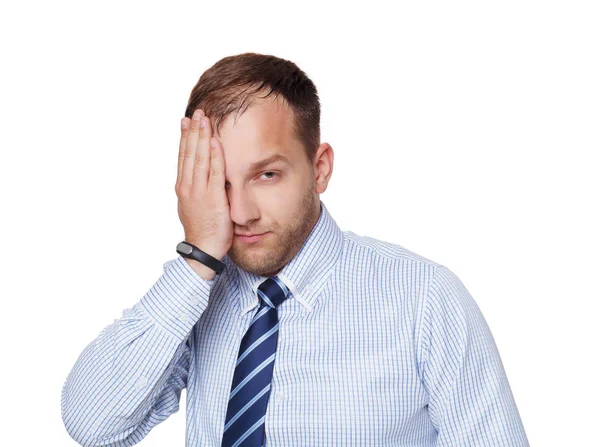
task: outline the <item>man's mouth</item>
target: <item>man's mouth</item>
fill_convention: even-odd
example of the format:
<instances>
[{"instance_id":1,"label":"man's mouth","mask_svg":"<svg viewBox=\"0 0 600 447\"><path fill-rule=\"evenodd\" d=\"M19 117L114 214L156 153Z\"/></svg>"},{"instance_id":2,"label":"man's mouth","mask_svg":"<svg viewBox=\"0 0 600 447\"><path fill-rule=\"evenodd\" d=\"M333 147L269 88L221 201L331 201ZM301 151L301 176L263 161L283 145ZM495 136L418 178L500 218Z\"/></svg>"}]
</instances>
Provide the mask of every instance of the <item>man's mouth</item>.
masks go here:
<instances>
[{"instance_id":1,"label":"man's mouth","mask_svg":"<svg viewBox=\"0 0 600 447\"><path fill-rule=\"evenodd\" d=\"M264 232L266 233L258 234L246 234L242 233L238 234L238 233L235 234L238 239L244 242L248 243L255 242L259 240L269 232Z\"/></svg>"}]
</instances>

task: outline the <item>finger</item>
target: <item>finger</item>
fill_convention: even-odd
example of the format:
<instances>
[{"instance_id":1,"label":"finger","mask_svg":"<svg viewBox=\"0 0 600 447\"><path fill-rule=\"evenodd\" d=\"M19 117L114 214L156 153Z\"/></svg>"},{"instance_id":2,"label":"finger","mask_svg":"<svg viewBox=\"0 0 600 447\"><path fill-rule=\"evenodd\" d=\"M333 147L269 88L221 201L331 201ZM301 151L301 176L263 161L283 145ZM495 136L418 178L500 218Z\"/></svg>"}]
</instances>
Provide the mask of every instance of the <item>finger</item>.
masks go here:
<instances>
[{"instance_id":1,"label":"finger","mask_svg":"<svg viewBox=\"0 0 600 447\"><path fill-rule=\"evenodd\" d=\"M181 121L181 134L179 146L178 165L176 187L177 192L182 179L182 173L184 156L187 138L189 131L191 123L191 118L184 117Z\"/></svg>"},{"instance_id":2,"label":"finger","mask_svg":"<svg viewBox=\"0 0 600 447\"><path fill-rule=\"evenodd\" d=\"M203 116L201 119L201 123L198 142L195 157L194 172L194 176L193 180L194 184L194 188L201 188L197 192L207 189L208 170L210 166L210 140L212 136L212 126L209 117Z\"/></svg>"},{"instance_id":3,"label":"finger","mask_svg":"<svg viewBox=\"0 0 600 447\"><path fill-rule=\"evenodd\" d=\"M196 109L192 116L191 125L186 139L183 159L182 174L182 183L184 187L191 188L193 184L194 167L199 134L200 132L200 120L203 116L202 110Z\"/></svg>"},{"instance_id":4,"label":"finger","mask_svg":"<svg viewBox=\"0 0 600 447\"><path fill-rule=\"evenodd\" d=\"M219 141L215 138L211 138L210 161L210 172L209 176L208 187L215 190L224 190L225 186L225 166L224 153Z\"/></svg>"}]
</instances>

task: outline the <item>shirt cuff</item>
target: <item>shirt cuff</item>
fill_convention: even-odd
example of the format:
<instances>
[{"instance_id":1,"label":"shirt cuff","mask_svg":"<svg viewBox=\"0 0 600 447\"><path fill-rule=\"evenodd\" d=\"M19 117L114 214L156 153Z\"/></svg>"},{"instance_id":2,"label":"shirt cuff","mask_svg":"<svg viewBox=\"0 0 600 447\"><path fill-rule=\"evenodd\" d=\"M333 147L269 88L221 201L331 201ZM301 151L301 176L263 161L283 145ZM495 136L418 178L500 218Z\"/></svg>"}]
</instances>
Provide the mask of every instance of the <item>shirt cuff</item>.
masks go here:
<instances>
[{"instance_id":1,"label":"shirt cuff","mask_svg":"<svg viewBox=\"0 0 600 447\"><path fill-rule=\"evenodd\" d=\"M139 302L153 320L178 339L181 340L185 339L208 305L210 291L217 279L206 280L196 273L184 258L180 254L178 257L165 263L163 267L164 273Z\"/></svg>"}]
</instances>

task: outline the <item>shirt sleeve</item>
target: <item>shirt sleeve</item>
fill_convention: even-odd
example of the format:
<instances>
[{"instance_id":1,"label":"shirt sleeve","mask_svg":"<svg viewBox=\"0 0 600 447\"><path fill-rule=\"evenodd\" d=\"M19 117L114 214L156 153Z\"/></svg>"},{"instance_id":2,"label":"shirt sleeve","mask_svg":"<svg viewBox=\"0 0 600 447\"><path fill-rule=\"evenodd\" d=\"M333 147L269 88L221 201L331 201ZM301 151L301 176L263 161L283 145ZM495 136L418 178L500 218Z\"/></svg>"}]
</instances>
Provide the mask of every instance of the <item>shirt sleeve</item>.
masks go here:
<instances>
[{"instance_id":1,"label":"shirt sleeve","mask_svg":"<svg viewBox=\"0 0 600 447\"><path fill-rule=\"evenodd\" d=\"M424 308L421 345L424 360L420 366L424 385L429 394L428 413L438 435L436 446L441 447L477 446L494 447L529 446L526 436L497 347L487 324L478 306L459 278L445 266L437 265L431 280Z\"/></svg>"},{"instance_id":2,"label":"shirt sleeve","mask_svg":"<svg viewBox=\"0 0 600 447\"><path fill-rule=\"evenodd\" d=\"M189 334L208 305L210 290L217 279L204 280L191 267L182 256L163 264L163 274L144 296L132 308L124 310L121 318L104 328L97 337L83 350L66 379L61 391L61 415L69 435L82 446L130 446L138 443L152 428L179 410L180 391L186 387L190 360Z\"/></svg>"}]
</instances>

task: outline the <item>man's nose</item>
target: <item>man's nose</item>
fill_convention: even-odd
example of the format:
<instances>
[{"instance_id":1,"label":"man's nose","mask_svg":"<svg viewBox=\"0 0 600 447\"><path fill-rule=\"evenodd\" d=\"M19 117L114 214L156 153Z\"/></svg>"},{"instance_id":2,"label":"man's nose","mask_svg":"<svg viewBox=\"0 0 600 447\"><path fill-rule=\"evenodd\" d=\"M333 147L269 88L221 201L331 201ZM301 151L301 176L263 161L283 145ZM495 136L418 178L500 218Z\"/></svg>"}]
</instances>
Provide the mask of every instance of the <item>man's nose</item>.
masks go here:
<instances>
[{"instance_id":1,"label":"man's nose","mask_svg":"<svg viewBox=\"0 0 600 447\"><path fill-rule=\"evenodd\" d=\"M259 213L253 196L251 192L247 190L230 188L228 192L230 209L230 216L232 221L239 226L244 227L254 220L259 219Z\"/></svg>"}]
</instances>

